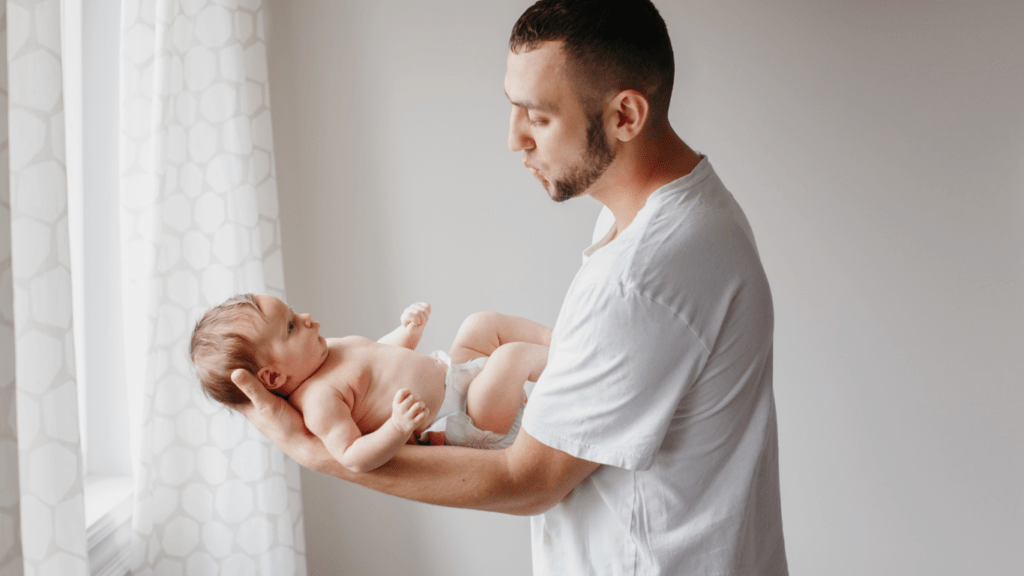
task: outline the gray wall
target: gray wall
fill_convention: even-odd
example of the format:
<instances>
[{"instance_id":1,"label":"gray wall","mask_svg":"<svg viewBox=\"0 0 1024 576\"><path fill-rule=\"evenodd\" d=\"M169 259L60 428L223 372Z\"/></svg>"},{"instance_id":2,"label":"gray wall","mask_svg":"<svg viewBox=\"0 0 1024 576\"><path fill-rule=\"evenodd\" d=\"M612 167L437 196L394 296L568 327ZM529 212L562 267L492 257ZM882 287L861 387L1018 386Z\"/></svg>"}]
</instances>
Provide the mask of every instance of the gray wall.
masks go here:
<instances>
[{"instance_id":1,"label":"gray wall","mask_svg":"<svg viewBox=\"0 0 1024 576\"><path fill-rule=\"evenodd\" d=\"M710 159L746 210L758 239L776 302L776 397L779 411L784 522L792 573L860 576L864 574L1021 574L1024 562L1016 549L1024 539L1024 43L1024 4L1013 0L965 2L661 1L657 3L671 30L678 68L672 118L679 134ZM509 106L502 92L507 34L528 1L271 1L268 20L276 153L288 294L295 309L313 312L328 334L380 336L395 326L401 309L417 299L431 302L435 311L420 350L447 349L463 316L491 308L553 323L600 206L590 198L554 205L506 146ZM530 569L527 520L477 512L448 510L393 499L313 473L303 472L306 533L310 574L524 574Z\"/></svg>"}]
</instances>

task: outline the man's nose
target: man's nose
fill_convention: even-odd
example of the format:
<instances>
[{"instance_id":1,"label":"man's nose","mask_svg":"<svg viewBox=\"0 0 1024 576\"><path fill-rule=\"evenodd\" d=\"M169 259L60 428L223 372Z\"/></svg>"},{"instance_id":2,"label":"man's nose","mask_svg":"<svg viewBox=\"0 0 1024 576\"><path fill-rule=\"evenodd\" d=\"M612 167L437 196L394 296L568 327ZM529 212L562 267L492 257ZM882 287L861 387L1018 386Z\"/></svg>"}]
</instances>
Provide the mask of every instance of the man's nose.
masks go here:
<instances>
[{"instance_id":1,"label":"man's nose","mask_svg":"<svg viewBox=\"0 0 1024 576\"><path fill-rule=\"evenodd\" d=\"M510 119L508 145L511 151L516 152L533 149L534 144L532 139L524 128L525 111L517 107L513 107Z\"/></svg>"}]
</instances>

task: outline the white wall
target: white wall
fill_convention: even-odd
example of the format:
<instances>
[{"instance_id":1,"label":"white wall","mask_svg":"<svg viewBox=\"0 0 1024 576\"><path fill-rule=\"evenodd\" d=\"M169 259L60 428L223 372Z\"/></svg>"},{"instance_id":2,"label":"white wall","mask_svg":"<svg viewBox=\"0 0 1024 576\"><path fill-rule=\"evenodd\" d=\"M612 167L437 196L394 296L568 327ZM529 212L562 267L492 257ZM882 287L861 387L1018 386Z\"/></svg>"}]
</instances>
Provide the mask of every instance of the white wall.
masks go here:
<instances>
[{"instance_id":1,"label":"white wall","mask_svg":"<svg viewBox=\"0 0 1024 576\"><path fill-rule=\"evenodd\" d=\"M792 574L1000 575L1024 573L1018 546L1024 539L1024 77L1024 4L1014 0L963 2L659 1L672 35L678 67L672 119L681 136L708 156L750 216L773 289L776 307L776 396L779 414L785 531ZM320 318L326 333L377 336L392 328L405 304L421 299L433 303L434 313L421 349L446 349L462 317L475 310L495 309L553 322L599 207L589 198L555 206L505 145L509 109L502 86L508 32L529 1L274 1L269 6L271 81L287 285L291 304ZM310 574L521 574L530 572L527 520L410 504L307 471L303 476Z\"/></svg>"}]
</instances>

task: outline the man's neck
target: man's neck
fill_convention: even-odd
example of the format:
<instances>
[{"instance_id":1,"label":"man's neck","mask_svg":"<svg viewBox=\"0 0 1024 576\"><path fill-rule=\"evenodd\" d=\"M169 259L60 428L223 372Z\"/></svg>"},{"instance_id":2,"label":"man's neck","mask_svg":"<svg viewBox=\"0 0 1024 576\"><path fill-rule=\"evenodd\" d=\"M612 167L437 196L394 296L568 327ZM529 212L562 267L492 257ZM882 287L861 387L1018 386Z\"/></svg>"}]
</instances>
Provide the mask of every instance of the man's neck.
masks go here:
<instances>
[{"instance_id":1,"label":"man's neck","mask_svg":"<svg viewBox=\"0 0 1024 576\"><path fill-rule=\"evenodd\" d=\"M619 151L614 162L598 183L588 192L591 196L609 208L615 217L616 227L613 238L629 226L654 192L663 186L688 174L698 165L702 157L692 149L667 126L660 132L629 143Z\"/></svg>"}]
</instances>

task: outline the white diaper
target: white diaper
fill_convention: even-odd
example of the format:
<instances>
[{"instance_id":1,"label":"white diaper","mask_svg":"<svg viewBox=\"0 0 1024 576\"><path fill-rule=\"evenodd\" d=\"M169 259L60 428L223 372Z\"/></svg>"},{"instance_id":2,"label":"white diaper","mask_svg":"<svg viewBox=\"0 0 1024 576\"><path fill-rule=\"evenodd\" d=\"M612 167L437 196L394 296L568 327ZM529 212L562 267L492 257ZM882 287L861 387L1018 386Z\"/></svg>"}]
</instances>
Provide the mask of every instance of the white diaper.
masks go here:
<instances>
[{"instance_id":1,"label":"white diaper","mask_svg":"<svg viewBox=\"0 0 1024 576\"><path fill-rule=\"evenodd\" d=\"M445 381L445 396L437 415L430 427L421 434L421 439L426 439L429 432L445 432L445 445L451 445L490 449L499 449L506 448L512 444L520 428L525 402L525 393L514 423L506 435L478 429L466 413L466 393L471 382L482 370L488 358L483 357L461 364L452 364L449 356L444 351L436 351L429 355L444 361L449 367Z\"/></svg>"}]
</instances>

